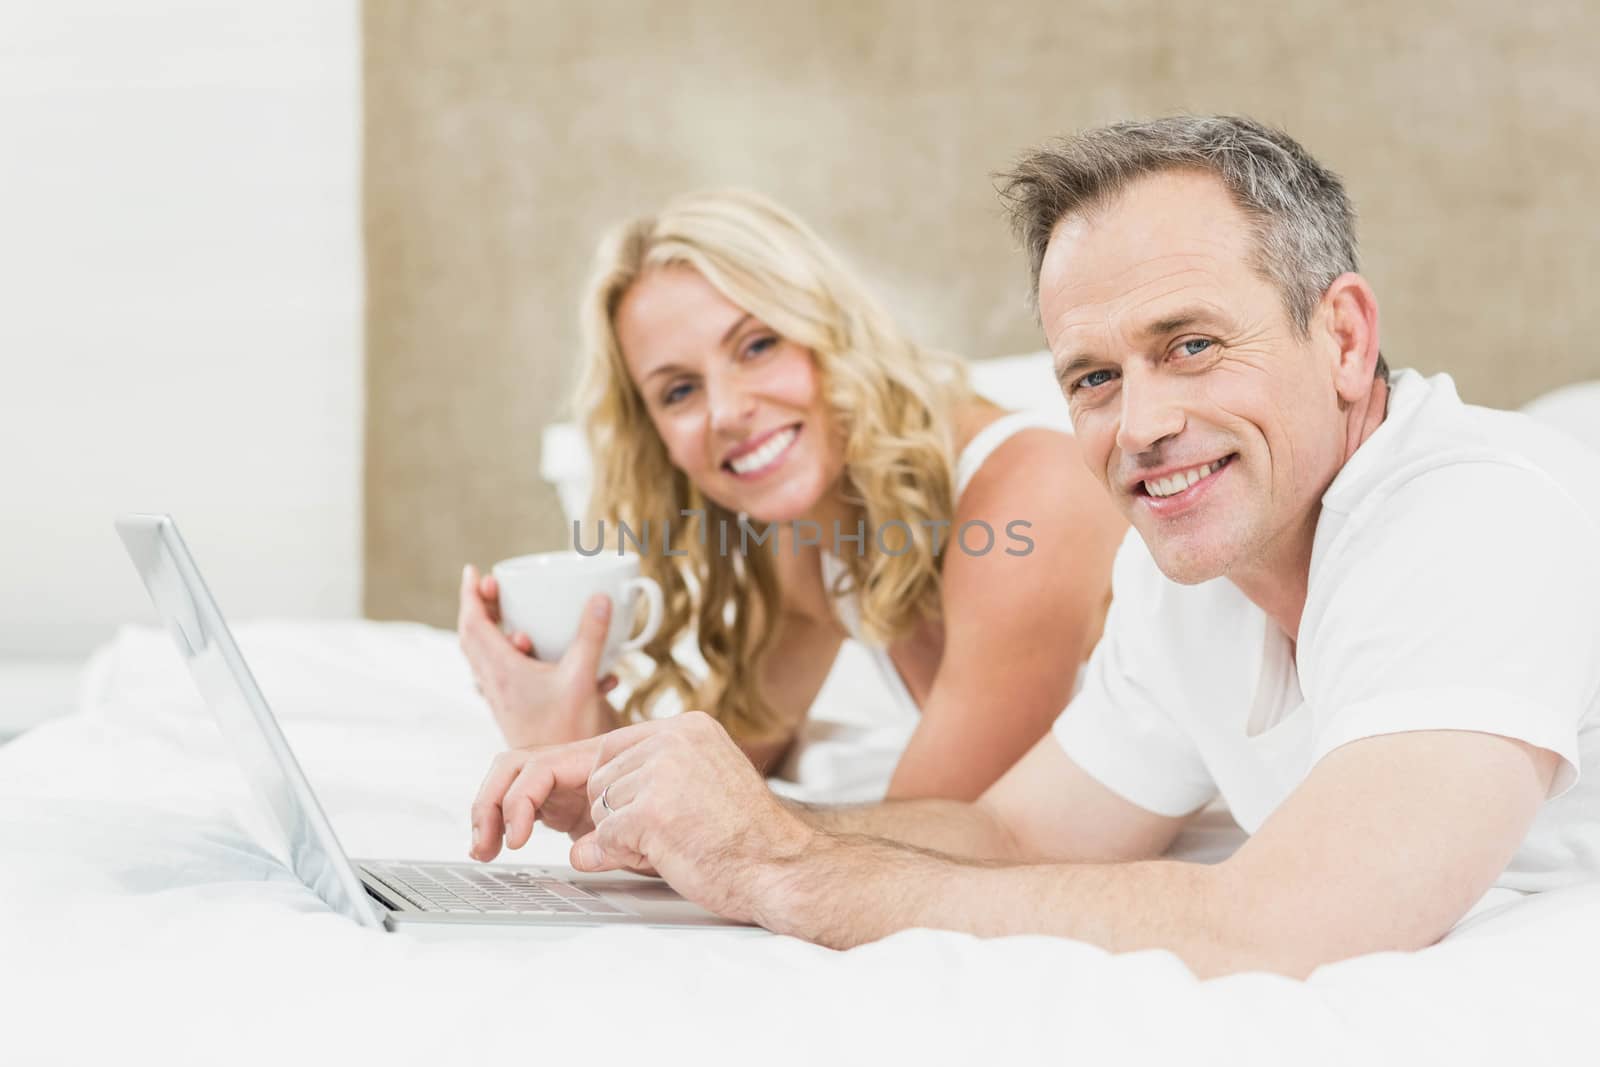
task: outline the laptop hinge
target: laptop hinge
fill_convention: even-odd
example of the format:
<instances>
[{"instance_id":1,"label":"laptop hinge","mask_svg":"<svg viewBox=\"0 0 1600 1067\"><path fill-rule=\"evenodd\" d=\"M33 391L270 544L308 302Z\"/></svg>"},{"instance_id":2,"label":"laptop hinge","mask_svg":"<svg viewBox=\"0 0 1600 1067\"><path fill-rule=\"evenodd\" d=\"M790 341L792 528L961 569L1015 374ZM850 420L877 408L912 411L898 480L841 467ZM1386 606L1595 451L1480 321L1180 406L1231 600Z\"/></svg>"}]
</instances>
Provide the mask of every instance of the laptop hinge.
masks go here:
<instances>
[{"instance_id":1,"label":"laptop hinge","mask_svg":"<svg viewBox=\"0 0 1600 1067\"><path fill-rule=\"evenodd\" d=\"M399 912L406 910L403 906L388 898L367 879L362 878L362 884L368 895L390 911Z\"/></svg>"}]
</instances>

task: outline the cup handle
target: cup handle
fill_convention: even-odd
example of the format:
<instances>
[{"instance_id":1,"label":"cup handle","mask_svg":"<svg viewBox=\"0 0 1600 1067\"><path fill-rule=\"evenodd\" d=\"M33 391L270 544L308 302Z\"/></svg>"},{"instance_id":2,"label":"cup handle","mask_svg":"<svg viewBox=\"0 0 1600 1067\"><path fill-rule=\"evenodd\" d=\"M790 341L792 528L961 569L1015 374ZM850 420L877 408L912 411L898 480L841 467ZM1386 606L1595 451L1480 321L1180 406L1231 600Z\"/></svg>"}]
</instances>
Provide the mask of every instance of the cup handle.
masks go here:
<instances>
[{"instance_id":1,"label":"cup handle","mask_svg":"<svg viewBox=\"0 0 1600 1067\"><path fill-rule=\"evenodd\" d=\"M664 600L662 591L659 585L654 579L647 576L637 576L629 580L624 587L625 594L637 588L645 597L648 602L648 615L643 628L638 635L628 639L620 646L619 651L624 653L638 650L654 638L663 620L664 612Z\"/></svg>"}]
</instances>

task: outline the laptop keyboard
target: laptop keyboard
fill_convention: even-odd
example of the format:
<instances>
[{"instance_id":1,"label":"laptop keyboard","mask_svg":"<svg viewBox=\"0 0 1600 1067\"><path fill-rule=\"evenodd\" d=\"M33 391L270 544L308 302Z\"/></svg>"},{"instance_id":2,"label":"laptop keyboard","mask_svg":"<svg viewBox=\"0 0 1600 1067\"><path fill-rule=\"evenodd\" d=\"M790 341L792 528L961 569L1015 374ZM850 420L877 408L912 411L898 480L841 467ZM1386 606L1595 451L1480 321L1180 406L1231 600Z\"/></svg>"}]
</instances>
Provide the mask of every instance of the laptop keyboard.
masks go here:
<instances>
[{"instance_id":1,"label":"laptop keyboard","mask_svg":"<svg viewBox=\"0 0 1600 1067\"><path fill-rule=\"evenodd\" d=\"M570 882L508 867L443 864L363 864L367 872L420 910L470 914L607 915L633 914Z\"/></svg>"}]
</instances>

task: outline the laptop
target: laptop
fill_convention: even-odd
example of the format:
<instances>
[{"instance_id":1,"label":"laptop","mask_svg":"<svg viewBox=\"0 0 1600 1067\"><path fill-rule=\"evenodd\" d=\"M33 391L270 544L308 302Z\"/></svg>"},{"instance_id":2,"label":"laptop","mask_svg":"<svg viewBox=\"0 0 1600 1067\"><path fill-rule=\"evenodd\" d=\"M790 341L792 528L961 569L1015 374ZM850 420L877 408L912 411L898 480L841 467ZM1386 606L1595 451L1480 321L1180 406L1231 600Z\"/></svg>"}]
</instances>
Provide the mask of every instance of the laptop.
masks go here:
<instances>
[{"instance_id":1,"label":"laptop","mask_svg":"<svg viewBox=\"0 0 1600 1067\"><path fill-rule=\"evenodd\" d=\"M254 829L262 842L334 911L362 925L390 930L450 927L641 925L679 927L750 927L726 920L685 900L662 881L625 873L591 874L561 867L418 860L352 860L346 855L170 516L136 514L117 518L115 526L158 611L218 723L262 816Z\"/></svg>"}]
</instances>

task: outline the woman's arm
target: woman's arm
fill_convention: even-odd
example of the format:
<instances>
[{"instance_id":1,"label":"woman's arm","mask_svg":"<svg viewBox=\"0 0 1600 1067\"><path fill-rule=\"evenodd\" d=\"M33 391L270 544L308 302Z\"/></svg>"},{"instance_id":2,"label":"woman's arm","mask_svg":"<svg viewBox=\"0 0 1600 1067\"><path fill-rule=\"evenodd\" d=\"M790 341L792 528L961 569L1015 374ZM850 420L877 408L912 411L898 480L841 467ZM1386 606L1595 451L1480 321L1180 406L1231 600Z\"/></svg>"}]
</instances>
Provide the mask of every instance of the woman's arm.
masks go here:
<instances>
[{"instance_id":1,"label":"woman's arm","mask_svg":"<svg viewBox=\"0 0 1600 1067\"><path fill-rule=\"evenodd\" d=\"M889 798L940 797L972 801L1038 742L1070 699L1077 671L1099 634L1109 597L1111 564L1127 526L1086 467L1070 434L1031 428L1001 444L962 494L950 535L979 520L995 532L994 545L985 553L975 554L985 541L981 528L973 527L966 540L974 554L952 541L944 556L942 599L945 629L942 657L917 728L892 777Z\"/></svg>"}]
</instances>

